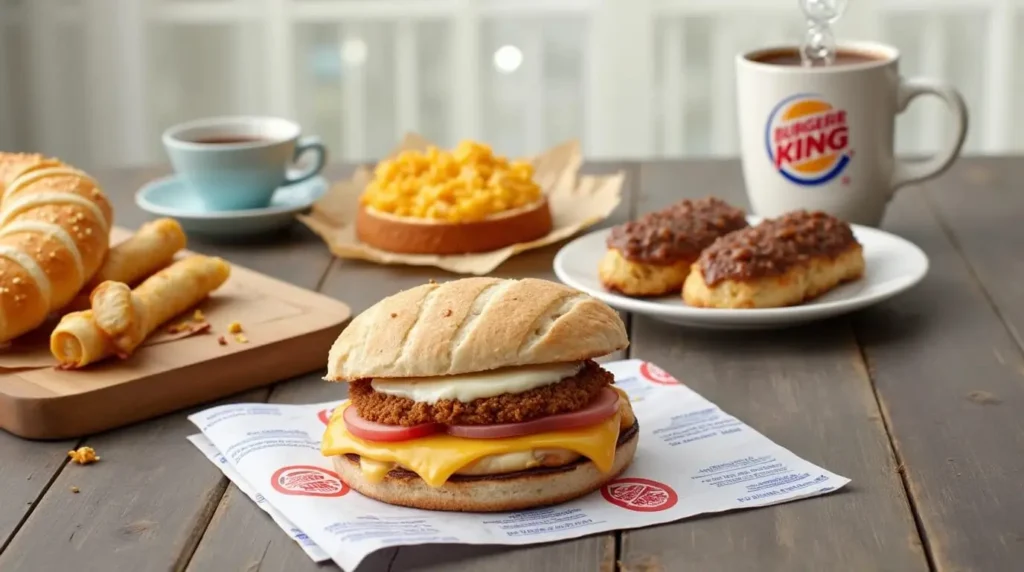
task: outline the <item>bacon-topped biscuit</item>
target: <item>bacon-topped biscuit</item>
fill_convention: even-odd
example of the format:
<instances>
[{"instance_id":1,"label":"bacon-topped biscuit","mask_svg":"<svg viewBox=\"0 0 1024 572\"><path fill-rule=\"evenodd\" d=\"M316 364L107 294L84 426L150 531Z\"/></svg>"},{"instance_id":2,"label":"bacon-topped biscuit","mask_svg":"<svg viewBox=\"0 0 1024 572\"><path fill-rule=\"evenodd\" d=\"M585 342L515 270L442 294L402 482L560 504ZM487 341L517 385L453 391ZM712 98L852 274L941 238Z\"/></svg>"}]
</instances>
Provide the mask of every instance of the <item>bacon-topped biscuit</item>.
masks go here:
<instances>
[{"instance_id":1,"label":"bacon-topped biscuit","mask_svg":"<svg viewBox=\"0 0 1024 572\"><path fill-rule=\"evenodd\" d=\"M704 250L693 265L683 287L683 299L690 306L717 308L765 308L795 305L822 295L842 283L858 279L863 275L865 266L861 247L847 223L823 212L810 212L801 210L790 213L726 235Z\"/></svg>"},{"instance_id":2,"label":"bacon-topped biscuit","mask_svg":"<svg viewBox=\"0 0 1024 572\"><path fill-rule=\"evenodd\" d=\"M717 198L709 197L697 200L682 200L664 209L650 213L638 219L613 228L607 240L607 252L599 266L599 278L607 289L631 296L656 296L674 292L678 294L693 263L704 249L720 237L732 231L748 226L744 212Z\"/></svg>"}]
</instances>

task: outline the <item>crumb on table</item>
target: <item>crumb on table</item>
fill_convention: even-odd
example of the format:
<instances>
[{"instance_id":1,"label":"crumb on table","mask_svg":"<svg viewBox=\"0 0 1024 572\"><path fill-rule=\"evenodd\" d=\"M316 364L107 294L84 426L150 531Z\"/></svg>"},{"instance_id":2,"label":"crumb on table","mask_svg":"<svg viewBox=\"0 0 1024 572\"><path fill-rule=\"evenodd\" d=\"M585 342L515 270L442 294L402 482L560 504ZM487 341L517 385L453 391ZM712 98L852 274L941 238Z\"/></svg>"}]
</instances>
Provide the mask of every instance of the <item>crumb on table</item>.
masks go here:
<instances>
[{"instance_id":1,"label":"crumb on table","mask_svg":"<svg viewBox=\"0 0 1024 572\"><path fill-rule=\"evenodd\" d=\"M248 338L243 334L239 333L234 335L237 342L242 343L248 343Z\"/></svg>"},{"instance_id":2,"label":"crumb on table","mask_svg":"<svg viewBox=\"0 0 1024 572\"><path fill-rule=\"evenodd\" d=\"M71 492L76 494L80 492L80 489L76 486L71 486L70 488Z\"/></svg>"},{"instance_id":3,"label":"crumb on table","mask_svg":"<svg viewBox=\"0 0 1024 572\"><path fill-rule=\"evenodd\" d=\"M206 319L204 314L201 309L196 309L194 312L193 317L193 321L198 322L202 322Z\"/></svg>"},{"instance_id":4,"label":"crumb on table","mask_svg":"<svg viewBox=\"0 0 1024 572\"><path fill-rule=\"evenodd\" d=\"M225 337L226 336L220 335L217 340L219 345L223 345L221 346L227 345L227 341Z\"/></svg>"},{"instance_id":5,"label":"crumb on table","mask_svg":"<svg viewBox=\"0 0 1024 572\"><path fill-rule=\"evenodd\" d=\"M242 327L240 323L235 321L228 324L228 332L233 334L237 334L243 331Z\"/></svg>"},{"instance_id":6,"label":"crumb on table","mask_svg":"<svg viewBox=\"0 0 1024 572\"><path fill-rule=\"evenodd\" d=\"M93 448L87 446L83 446L75 450L68 451L68 455L73 462L83 465L99 461L101 458L98 456Z\"/></svg>"}]
</instances>

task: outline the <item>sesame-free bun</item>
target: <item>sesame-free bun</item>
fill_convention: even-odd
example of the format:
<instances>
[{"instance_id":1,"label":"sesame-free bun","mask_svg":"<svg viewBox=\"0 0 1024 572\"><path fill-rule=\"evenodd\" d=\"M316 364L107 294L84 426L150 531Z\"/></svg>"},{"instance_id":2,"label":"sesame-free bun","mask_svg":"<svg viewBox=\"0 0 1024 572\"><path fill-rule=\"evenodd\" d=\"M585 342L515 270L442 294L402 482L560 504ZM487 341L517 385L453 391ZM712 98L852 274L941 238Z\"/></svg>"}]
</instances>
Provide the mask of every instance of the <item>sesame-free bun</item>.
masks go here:
<instances>
[{"instance_id":1,"label":"sesame-free bun","mask_svg":"<svg viewBox=\"0 0 1024 572\"><path fill-rule=\"evenodd\" d=\"M326 380L347 381L368 378L391 378L452 375L516 366L579 361L603 356L629 346L626 329L618 314L608 306L586 294L556 282L536 279L519 280L473 277L440 284L431 283L400 292L382 300L356 317L339 336L329 353Z\"/></svg>"},{"instance_id":2,"label":"sesame-free bun","mask_svg":"<svg viewBox=\"0 0 1024 572\"><path fill-rule=\"evenodd\" d=\"M378 249L394 253L447 255L488 252L500 249L510 245L539 239L550 233L553 225L549 205L545 198L530 205L496 214L479 221L455 223L430 219L397 216L361 206L356 217L356 236L361 242Z\"/></svg>"},{"instance_id":3,"label":"sesame-free bun","mask_svg":"<svg viewBox=\"0 0 1024 572\"><path fill-rule=\"evenodd\" d=\"M500 512L545 506L565 502L585 495L596 490L622 473L631 464L638 442L639 433L636 424L620 436L611 471L603 474L589 459L581 458L565 466L533 469L503 475L453 476L442 486L433 489L413 472L391 470L380 483L369 482L364 476L357 458L345 454L332 457L333 464L341 480L362 495L390 504L430 510L481 512Z\"/></svg>"}]
</instances>

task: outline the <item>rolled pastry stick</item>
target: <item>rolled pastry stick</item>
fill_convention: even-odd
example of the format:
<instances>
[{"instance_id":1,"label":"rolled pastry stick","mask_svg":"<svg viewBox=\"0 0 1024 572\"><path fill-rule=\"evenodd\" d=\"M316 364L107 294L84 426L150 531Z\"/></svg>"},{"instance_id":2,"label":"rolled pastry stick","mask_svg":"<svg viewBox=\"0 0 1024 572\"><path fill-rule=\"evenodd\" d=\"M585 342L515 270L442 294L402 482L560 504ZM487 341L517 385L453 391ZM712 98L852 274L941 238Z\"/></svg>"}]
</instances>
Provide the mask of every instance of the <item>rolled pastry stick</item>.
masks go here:
<instances>
[{"instance_id":1,"label":"rolled pastry stick","mask_svg":"<svg viewBox=\"0 0 1024 572\"><path fill-rule=\"evenodd\" d=\"M179 223L172 218L162 218L144 224L128 239L110 249L100 269L65 309L66 311L83 310L90 307L90 294L95 287L106 281L121 282L133 287L150 275L170 264L175 254L186 246L187 239Z\"/></svg>"},{"instance_id":2,"label":"rolled pastry stick","mask_svg":"<svg viewBox=\"0 0 1024 572\"><path fill-rule=\"evenodd\" d=\"M109 281L102 283L93 291L90 310L73 312L64 316L51 335L50 344L51 352L63 369L80 368L113 355L128 356L164 323L192 307L222 285L230 275L230 265L220 258L195 255L181 260L157 272L132 291L125 284Z\"/></svg>"},{"instance_id":3,"label":"rolled pastry stick","mask_svg":"<svg viewBox=\"0 0 1024 572\"><path fill-rule=\"evenodd\" d=\"M697 200L682 200L659 211L649 213L638 219L613 228L606 241L607 252L598 265L599 280L606 289L630 296L657 296L669 293L679 293L693 263L704 249L712 244L717 238L748 225L743 211L715 197L709 197Z\"/></svg>"},{"instance_id":4,"label":"rolled pastry stick","mask_svg":"<svg viewBox=\"0 0 1024 572\"><path fill-rule=\"evenodd\" d=\"M781 307L799 304L826 293L842 283L858 279L864 274L865 264L862 248L848 223L822 212L809 212L800 210L788 213L778 218L766 220L755 226L733 232L717 241L703 252L687 277L682 293L685 302L690 306L728 309Z\"/></svg>"}]
</instances>

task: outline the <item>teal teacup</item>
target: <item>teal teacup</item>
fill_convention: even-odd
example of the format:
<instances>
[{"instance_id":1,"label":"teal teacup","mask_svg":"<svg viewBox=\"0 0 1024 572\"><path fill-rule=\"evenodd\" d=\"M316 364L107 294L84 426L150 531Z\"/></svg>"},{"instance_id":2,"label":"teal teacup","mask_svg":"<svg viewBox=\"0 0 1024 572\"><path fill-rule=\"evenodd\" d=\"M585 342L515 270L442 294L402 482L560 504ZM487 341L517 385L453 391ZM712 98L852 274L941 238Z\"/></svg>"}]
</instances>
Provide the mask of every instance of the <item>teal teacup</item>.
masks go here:
<instances>
[{"instance_id":1,"label":"teal teacup","mask_svg":"<svg viewBox=\"0 0 1024 572\"><path fill-rule=\"evenodd\" d=\"M319 174L326 160L326 149L317 137L301 136L300 127L292 121L270 117L215 117L186 122L167 129L161 138L176 173L197 195L207 210L221 211L263 208L269 206L274 193L279 187L303 181ZM288 167L307 151L314 152L315 159L312 167L298 174Z\"/></svg>"}]
</instances>

